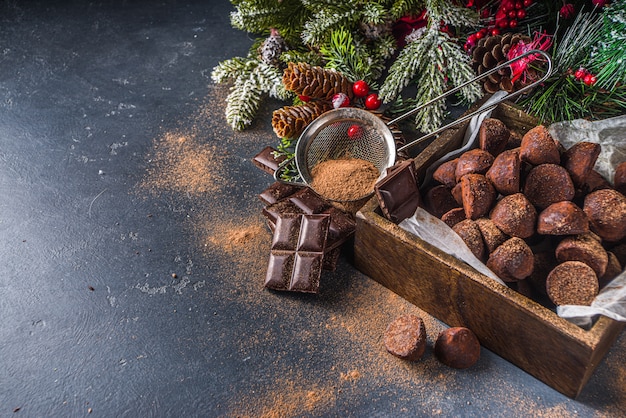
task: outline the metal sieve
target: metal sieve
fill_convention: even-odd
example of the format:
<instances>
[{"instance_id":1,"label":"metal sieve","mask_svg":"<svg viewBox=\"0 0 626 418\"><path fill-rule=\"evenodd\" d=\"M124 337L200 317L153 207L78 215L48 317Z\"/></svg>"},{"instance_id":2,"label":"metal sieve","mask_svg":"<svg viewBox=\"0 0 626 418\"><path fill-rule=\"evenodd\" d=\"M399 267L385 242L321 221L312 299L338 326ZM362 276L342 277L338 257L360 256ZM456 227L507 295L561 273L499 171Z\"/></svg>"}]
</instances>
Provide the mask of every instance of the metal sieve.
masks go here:
<instances>
[{"instance_id":1,"label":"metal sieve","mask_svg":"<svg viewBox=\"0 0 626 418\"><path fill-rule=\"evenodd\" d=\"M325 161L348 158L357 158L371 162L380 172L379 180L386 175L386 169L394 165L397 152L407 149L453 126L470 119L478 114L492 110L503 101L511 99L538 85L547 79L552 71L552 60L546 52L539 50L530 50L458 86L386 123L377 116L367 110L351 107L335 109L324 113L306 127L296 143L294 157L281 163L274 174L274 178L279 181L283 169L294 159L299 176L303 183L290 181L289 183L311 186L312 179L311 170L318 164ZM487 106L470 113L436 130L422 136L396 149L393 135L389 127L428 106L460 90L470 84L480 80L528 56L538 54L544 57L548 67L543 77L509 94ZM356 200L360 200L372 194L373 190Z\"/></svg>"}]
</instances>

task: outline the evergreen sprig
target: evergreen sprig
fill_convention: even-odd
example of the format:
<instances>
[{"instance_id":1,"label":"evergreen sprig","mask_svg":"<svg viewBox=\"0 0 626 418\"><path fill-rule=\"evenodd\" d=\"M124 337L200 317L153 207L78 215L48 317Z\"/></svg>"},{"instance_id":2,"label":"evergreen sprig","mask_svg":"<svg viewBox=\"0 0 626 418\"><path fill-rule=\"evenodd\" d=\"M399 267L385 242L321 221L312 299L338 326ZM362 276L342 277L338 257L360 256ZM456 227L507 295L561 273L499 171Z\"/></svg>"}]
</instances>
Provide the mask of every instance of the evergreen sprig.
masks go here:
<instances>
[{"instance_id":1,"label":"evergreen sprig","mask_svg":"<svg viewBox=\"0 0 626 418\"><path fill-rule=\"evenodd\" d=\"M589 69L596 74L597 80L596 85L600 88L611 90L615 89L619 84L626 84L626 0L616 0L609 6L604 9L603 16L602 32L601 37L596 47L592 50L590 58Z\"/></svg>"}]
</instances>

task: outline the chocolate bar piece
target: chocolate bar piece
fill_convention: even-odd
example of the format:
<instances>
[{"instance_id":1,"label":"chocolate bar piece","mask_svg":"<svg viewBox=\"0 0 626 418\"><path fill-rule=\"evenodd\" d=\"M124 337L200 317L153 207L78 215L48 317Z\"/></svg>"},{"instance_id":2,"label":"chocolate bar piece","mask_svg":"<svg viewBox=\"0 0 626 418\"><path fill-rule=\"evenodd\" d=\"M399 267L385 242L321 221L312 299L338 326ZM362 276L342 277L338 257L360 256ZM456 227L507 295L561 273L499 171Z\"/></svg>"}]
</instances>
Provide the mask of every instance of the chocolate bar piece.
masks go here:
<instances>
[{"instance_id":1,"label":"chocolate bar piece","mask_svg":"<svg viewBox=\"0 0 626 418\"><path fill-rule=\"evenodd\" d=\"M356 222L351 215L333 206L330 207L322 212L330 215L330 221L327 244L327 251L331 250L338 247L348 240L354 233L356 229Z\"/></svg>"},{"instance_id":2,"label":"chocolate bar piece","mask_svg":"<svg viewBox=\"0 0 626 418\"><path fill-rule=\"evenodd\" d=\"M309 214L314 214L319 213L330 206L327 200L324 199L313 191L311 188L306 187L290 196L289 200L301 209L304 213Z\"/></svg>"},{"instance_id":3,"label":"chocolate bar piece","mask_svg":"<svg viewBox=\"0 0 626 418\"><path fill-rule=\"evenodd\" d=\"M323 262L324 253L330 220L330 215L326 214L309 215L305 214L282 214L276 221L265 283L265 287L270 289L314 293L318 292Z\"/></svg>"},{"instance_id":4,"label":"chocolate bar piece","mask_svg":"<svg viewBox=\"0 0 626 418\"><path fill-rule=\"evenodd\" d=\"M398 168L394 170L375 185L375 192L378 198L381 209L384 216L391 221L397 224L406 218L412 216L417 208L421 203L421 196L419 190L414 166L412 160L407 160L400 164Z\"/></svg>"},{"instance_id":5,"label":"chocolate bar piece","mask_svg":"<svg viewBox=\"0 0 626 418\"><path fill-rule=\"evenodd\" d=\"M290 214L303 214L303 211L291 201L287 199L283 199L273 204L266 206L263 210L263 214L267 219L273 223L276 223L278 218L283 215Z\"/></svg>"},{"instance_id":6,"label":"chocolate bar piece","mask_svg":"<svg viewBox=\"0 0 626 418\"><path fill-rule=\"evenodd\" d=\"M258 153L252 160L253 164L258 167L262 170L269 174L273 175L278 168L279 164L287 158L283 155L276 158L275 155L276 150L273 148L268 146Z\"/></svg>"},{"instance_id":7,"label":"chocolate bar piece","mask_svg":"<svg viewBox=\"0 0 626 418\"><path fill-rule=\"evenodd\" d=\"M302 186L294 185L278 181L273 183L267 188L259 194L259 197L265 204L270 205L275 203L279 201L292 195L303 188Z\"/></svg>"},{"instance_id":8,"label":"chocolate bar piece","mask_svg":"<svg viewBox=\"0 0 626 418\"><path fill-rule=\"evenodd\" d=\"M337 266L339 257L341 252L341 247L337 247L329 251L326 251L323 258L323 264L322 266L323 270L334 272Z\"/></svg>"}]
</instances>

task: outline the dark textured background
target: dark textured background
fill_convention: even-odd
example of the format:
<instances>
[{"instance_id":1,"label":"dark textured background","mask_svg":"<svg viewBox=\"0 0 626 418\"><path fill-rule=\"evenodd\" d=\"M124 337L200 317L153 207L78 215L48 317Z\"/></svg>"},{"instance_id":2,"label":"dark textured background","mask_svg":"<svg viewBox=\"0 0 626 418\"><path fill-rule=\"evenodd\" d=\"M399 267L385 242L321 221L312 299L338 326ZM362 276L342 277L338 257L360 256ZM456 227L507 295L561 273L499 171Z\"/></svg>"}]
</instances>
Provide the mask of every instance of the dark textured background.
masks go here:
<instances>
[{"instance_id":1,"label":"dark textured background","mask_svg":"<svg viewBox=\"0 0 626 418\"><path fill-rule=\"evenodd\" d=\"M249 162L265 146L277 143L268 120L279 103L267 102L251 130L236 134L226 124L223 110L228 87L211 83L210 72L219 61L246 54L253 39L229 25L231 6L226 0L180 1L0 1L0 416L136 416L549 416L623 416L626 412L626 340L622 335L577 400L568 399L485 349L478 364L465 371L450 370L435 360L429 347L422 361L409 365L386 354L381 342L384 327L399 314L408 312L425 315L430 345L444 326L357 272L343 255L336 272L324 272L319 296L266 292L262 287L271 236L265 228L258 195L272 180ZM211 146L215 160L209 170L218 184L206 193L194 194L175 189L141 187L149 176L159 176L153 163L161 139L171 132L194 133L196 140ZM241 247L228 242L228 232L239 225L257 231Z\"/></svg>"}]
</instances>

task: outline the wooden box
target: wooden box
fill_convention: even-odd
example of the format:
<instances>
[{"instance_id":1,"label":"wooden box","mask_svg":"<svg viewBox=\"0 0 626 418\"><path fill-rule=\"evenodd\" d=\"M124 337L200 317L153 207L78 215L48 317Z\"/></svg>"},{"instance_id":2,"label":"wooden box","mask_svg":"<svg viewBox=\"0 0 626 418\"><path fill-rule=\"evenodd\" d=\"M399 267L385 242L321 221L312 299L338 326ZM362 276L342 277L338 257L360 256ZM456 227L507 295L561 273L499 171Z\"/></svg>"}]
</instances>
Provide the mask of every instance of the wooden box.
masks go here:
<instances>
[{"instance_id":1,"label":"wooden box","mask_svg":"<svg viewBox=\"0 0 626 418\"><path fill-rule=\"evenodd\" d=\"M568 397L576 398L625 325L605 317L600 317L590 330L583 329L559 317L552 311L480 273L463 262L405 231L382 216L376 199L371 199L357 214L357 225L354 248L354 263L360 271L450 326L464 326L474 331L483 346L501 356ZM460 146L467 122L445 132L430 144L414 161L421 179L426 167L451 150ZM536 121L512 105L501 103L492 115L506 123L510 128L522 134L536 125Z\"/></svg>"}]
</instances>

